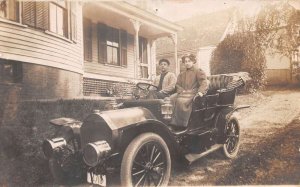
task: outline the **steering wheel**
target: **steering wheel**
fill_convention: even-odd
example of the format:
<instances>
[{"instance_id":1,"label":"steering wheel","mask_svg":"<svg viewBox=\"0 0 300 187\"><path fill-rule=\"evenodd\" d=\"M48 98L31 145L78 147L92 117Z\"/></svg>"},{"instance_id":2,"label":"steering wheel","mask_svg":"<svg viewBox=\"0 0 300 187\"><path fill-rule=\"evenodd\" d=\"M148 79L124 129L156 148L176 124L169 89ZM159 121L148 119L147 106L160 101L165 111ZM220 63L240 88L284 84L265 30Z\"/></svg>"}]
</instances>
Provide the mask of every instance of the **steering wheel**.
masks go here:
<instances>
[{"instance_id":1,"label":"steering wheel","mask_svg":"<svg viewBox=\"0 0 300 187\"><path fill-rule=\"evenodd\" d=\"M142 90L146 90L149 91L151 87L155 88L152 90L157 91L158 89L158 87L152 84L148 83L144 83L140 82L139 84L138 82L136 86L140 89Z\"/></svg>"},{"instance_id":2,"label":"steering wheel","mask_svg":"<svg viewBox=\"0 0 300 187\"><path fill-rule=\"evenodd\" d=\"M147 97L150 91L150 90L157 91L158 89L158 87L152 84L148 83L144 83L140 82L142 83L137 83L136 86L137 89L136 90L133 94L133 95L136 99L145 98ZM152 88L154 89L151 89Z\"/></svg>"}]
</instances>

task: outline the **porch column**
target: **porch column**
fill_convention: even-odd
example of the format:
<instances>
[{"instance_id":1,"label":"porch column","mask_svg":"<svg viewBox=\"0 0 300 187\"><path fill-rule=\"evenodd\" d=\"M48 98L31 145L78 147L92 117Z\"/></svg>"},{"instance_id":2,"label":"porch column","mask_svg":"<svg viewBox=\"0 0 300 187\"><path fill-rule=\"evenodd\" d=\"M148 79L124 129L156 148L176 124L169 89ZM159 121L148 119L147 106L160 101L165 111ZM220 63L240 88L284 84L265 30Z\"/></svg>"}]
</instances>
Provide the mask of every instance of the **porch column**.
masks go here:
<instances>
[{"instance_id":1,"label":"porch column","mask_svg":"<svg viewBox=\"0 0 300 187\"><path fill-rule=\"evenodd\" d=\"M130 20L133 25L135 33L135 43L134 47L135 51L135 56L134 73L134 77L136 78L140 78L140 72L141 74L140 70L139 65L140 67L139 54L139 35L138 35L141 24L142 23L136 20L130 19Z\"/></svg>"},{"instance_id":2,"label":"porch column","mask_svg":"<svg viewBox=\"0 0 300 187\"><path fill-rule=\"evenodd\" d=\"M175 71L176 75L179 75L180 71L180 64L178 62L177 47L177 33L172 33L170 36L173 42L174 46L174 55L175 67Z\"/></svg>"}]
</instances>

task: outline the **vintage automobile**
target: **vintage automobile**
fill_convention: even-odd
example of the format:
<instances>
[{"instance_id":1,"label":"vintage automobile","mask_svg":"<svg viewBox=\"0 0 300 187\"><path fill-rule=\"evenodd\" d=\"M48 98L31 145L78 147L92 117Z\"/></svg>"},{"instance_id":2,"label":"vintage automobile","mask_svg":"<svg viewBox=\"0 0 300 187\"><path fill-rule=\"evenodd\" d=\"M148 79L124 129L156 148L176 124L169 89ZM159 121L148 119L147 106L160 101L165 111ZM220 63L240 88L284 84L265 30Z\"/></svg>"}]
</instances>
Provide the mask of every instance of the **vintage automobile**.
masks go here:
<instances>
[{"instance_id":1,"label":"vintage automobile","mask_svg":"<svg viewBox=\"0 0 300 187\"><path fill-rule=\"evenodd\" d=\"M112 179L107 177L113 173L117 173L121 186L166 186L169 181L172 165L179 159L185 162L190 163L214 151L219 150L228 158L236 157L240 144L240 128L237 110L250 106L233 106L237 90L245 84L243 78L230 75L214 75L209 77L210 85L208 92L205 96L196 98L193 102L193 108L187 127L173 126L169 124L172 114L172 105L169 99L143 99L140 94L156 87L147 83L138 83L137 88L141 92L135 95L135 99L126 100L120 103L113 101L108 106L109 110L102 111L96 110L86 118L83 122L68 118L51 119L50 123L61 127L60 136L45 140L42 147L45 155L49 160L50 170L55 182L74 181L83 181L104 186L109 185Z\"/></svg>"}]
</instances>

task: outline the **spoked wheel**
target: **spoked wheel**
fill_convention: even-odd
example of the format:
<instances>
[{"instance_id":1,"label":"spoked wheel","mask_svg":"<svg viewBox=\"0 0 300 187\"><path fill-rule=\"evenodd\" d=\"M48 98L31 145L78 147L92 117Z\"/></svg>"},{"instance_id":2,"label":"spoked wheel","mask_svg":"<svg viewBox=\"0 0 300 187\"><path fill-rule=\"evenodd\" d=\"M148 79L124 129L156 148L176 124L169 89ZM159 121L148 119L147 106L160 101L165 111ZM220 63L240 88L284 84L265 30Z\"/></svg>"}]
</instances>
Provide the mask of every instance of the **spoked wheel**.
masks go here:
<instances>
[{"instance_id":1,"label":"spoked wheel","mask_svg":"<svg viewBox=\"0 0 300 187\"><path fill-rule=\"evenodd\" d=\"M123 158L121 166L121 186L167 186L170 176L171 166L171 162L169 150L166 144L162 138L156 134L152 133L144 133L137 137L130 143L125 152Z\"/></svg>"},{"instance_id":2,"label":"spoked wheel","mask_svg":"<svg viewBox=\"0 0 300 187\"><path fill-rule=\"evenodd\" d=\"M227 124L225 129L226 139L224 146L223 144L223 149L224 155L228 158L232 158L236 157L239 150L240 142L240 130L238 122L234 120L230 120Z\"/></svg>"}]
</instances>

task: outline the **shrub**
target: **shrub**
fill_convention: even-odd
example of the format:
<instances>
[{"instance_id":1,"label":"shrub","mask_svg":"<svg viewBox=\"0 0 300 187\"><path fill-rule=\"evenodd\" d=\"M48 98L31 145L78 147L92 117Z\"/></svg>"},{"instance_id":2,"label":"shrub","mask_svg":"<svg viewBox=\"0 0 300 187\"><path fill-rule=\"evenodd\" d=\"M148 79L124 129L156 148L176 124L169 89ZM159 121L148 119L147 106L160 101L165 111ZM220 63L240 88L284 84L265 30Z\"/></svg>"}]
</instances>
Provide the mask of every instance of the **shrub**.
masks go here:
<instances>
[{"instance_id":1,"label":"shrub","mask_svg":"<svg viewBox=\"0 0 300 187\"><path fill-rule=\"evenodd\" d=\"M0 126L0 186L39 186L46 183L51 183L51 178L48 167L48 162L42 153L41 146L43 140L47 138L52 138L56 133L58 129L48 123L50 119L61 117L68 117L82 120L95 109L103 110L106 103L105 101L93 100L60 100L58 101L49 101L45 102L37 101L25 102L19 103L17 118L4 126Z\"/></svg>"},{"instance_id":2,"label":"shrub","mask_svg":"<svg viewBox=\"0 0 300 187\"><path fill-rule=\"evenodd\" d=\"M250 32L245 32L243 33L237 33L232 35L228 35L222 42L218 44L217 48L213 51L212 58L210 62L211 72L213 74L235 73L241 71L248 72L252 80L245 88L249 91L254 91L257 89L263 88L265 84L265 66L266 60L264 54L264 50L256 39L254 34Z\"/></svg>"}]
</instances>

